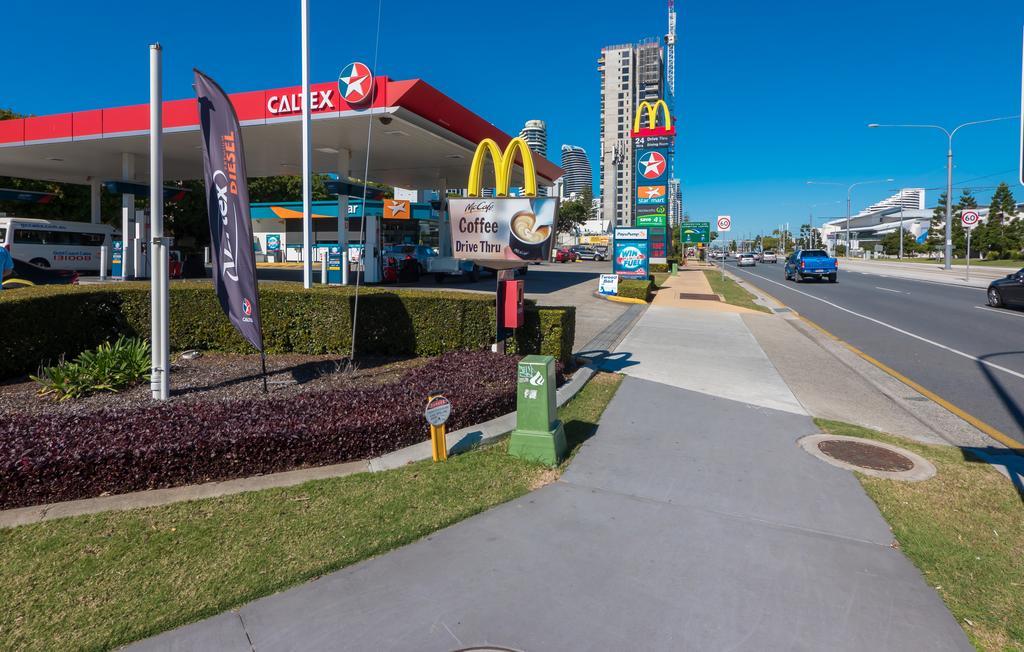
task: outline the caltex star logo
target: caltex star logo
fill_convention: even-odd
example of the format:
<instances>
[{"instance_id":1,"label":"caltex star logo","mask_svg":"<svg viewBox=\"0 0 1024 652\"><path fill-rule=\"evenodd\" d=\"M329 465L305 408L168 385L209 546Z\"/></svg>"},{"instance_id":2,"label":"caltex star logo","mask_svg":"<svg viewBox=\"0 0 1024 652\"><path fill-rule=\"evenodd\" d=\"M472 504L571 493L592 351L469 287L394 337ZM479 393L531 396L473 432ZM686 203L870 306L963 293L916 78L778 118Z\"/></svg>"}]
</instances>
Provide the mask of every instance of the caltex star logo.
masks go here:
<instances>
[{"instance_id":1,"label":"caltex star logo","mask_svg":"<svg viewBox=\"0 0 1024 652\"><path fill-rule=\"evenodd\" d=\"M649 151L640 156L638 163L638 173L646 179L656 179L662 176L665 172L667 163L665 157L660 152L654 151Z\"/></svg>"},{"instance_id":2,"label":"caltex star logo","mask_svg":"<svg viewBox=\"0 0 1024 652\"><path fill-rule=\"evenodd\" d=\"M373 77L371 71L364 63L354 62L344 68L338 79L339 91L343 99L350 104L358 104L364 102L370 97L373 87Z\"/></svg>"}]
</instances>

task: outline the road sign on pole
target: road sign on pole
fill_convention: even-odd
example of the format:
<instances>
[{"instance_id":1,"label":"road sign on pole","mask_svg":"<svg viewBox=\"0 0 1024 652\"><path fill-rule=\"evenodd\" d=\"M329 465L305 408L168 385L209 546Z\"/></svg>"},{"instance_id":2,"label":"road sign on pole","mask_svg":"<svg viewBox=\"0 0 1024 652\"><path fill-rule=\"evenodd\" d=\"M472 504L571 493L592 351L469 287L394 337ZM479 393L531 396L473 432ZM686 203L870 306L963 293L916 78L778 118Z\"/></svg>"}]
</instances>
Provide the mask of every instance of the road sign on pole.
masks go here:
<instances>
[{"instance_id":1,"label":"road sign on pole","mask_svg":"<svg viewBox=\"0 0 1024 652\"><path fill-rule=\"evenodd\" d=\"M980 216L977 211L969 210L964 210L961 214L961 220L964 228L970 230L974 228L979 224Z\"/></svg>"},{"instance_id":2,"label":"road sign on pole","mask_svg":"<svg viewBox=\"0 0 1024 652\"><path fill-rule=\"evenodd\" d=\"M964 210L961 214L961 221L963 226L966 231L966 276L965 280L970 281L970 252L971 234L974 228L978 226L980 220L980 216L977 211L971 210Z\"/></svg>"},{"instance_id":3,"label":"road sign on pole","mask_svg":"<svg viewBox=\"0 0 1024 652\"><path fill-rule=\"evenodd\" d=\"M717 221L717 230L720 232L727 232L731 230L731 217L726 215L718 216Z\"/></svg>"}]
</instances>

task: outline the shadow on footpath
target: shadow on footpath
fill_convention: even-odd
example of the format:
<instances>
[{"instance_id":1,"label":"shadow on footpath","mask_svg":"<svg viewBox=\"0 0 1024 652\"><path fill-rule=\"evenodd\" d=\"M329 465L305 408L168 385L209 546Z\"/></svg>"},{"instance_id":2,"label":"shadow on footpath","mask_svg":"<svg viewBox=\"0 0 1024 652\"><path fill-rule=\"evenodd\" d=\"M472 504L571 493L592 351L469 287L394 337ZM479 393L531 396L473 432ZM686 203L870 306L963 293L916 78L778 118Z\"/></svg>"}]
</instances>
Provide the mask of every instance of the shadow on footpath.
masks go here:
<instances>
[{"instance_id":1,"label":"shadow on footpath","mask_svg":"<svg viewBox=\"0 0 1024 652\"><path fill-rule=\"evenodd\" d=\"M623 369L637 365L639 362L632 359L632 354L628 352L618 352L614 353L606 350L590 350L577 353L576 357L583 358L587 360L601 371L610 372L618 372Z\"/></svg>"}]
</instances>

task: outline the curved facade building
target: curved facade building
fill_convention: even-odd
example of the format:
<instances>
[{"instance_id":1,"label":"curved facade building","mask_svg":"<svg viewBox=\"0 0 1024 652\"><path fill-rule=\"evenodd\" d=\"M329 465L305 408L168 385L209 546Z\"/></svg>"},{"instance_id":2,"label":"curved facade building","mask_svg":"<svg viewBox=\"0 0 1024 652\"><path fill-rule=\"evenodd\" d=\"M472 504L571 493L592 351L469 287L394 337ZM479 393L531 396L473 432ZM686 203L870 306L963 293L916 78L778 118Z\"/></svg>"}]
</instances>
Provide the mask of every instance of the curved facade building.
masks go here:
<instances>
[{"instance_id":1,"label":"curved facade building","mask_svg":"<svg viewBox=\"0 0 1024 652\"><path fill-rule=\"evenodd\" d=\"M530 150L546 158L547 156L547 142L546 123L542 120L529 120L525 124L519 135L525 140Z\"/></svg>"},{"instance_id":2,"label":"curved facade building","mask_svg":"<svg viewBox=\"0 0 1024 652\"><path fill-rule=\"evenodd\" d=\"M582 147L567 145L562 145L561 150L561 166L564 171L563 195L568 197L575 193L581 193L587 188L592 188L593 182L592 168L586 153Z\"/></svg>"}]
</instances>

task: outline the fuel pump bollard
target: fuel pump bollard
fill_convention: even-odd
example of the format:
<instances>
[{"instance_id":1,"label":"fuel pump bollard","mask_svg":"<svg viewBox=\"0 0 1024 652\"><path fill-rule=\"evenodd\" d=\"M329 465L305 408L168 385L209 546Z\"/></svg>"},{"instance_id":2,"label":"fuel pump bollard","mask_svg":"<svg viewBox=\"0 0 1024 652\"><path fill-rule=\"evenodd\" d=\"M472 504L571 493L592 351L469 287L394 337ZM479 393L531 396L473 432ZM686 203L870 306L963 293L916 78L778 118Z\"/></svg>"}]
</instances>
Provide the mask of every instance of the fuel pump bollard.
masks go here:
<instances>
[{"instance_id":1,"label":"fuel pump bollard","mask_svg":"<svg viewBox=\"0 0 1024 652\"><path fill-rule=\"evenodd\" d=\"M517 425L510 438L509 445L509 454L524 459L538 461L551 466L558 464L566 456L567 448L563 425L557 418L555 359L548 355L528 355L519 362L517 372Z\"/></svg>"}]
</instances>

